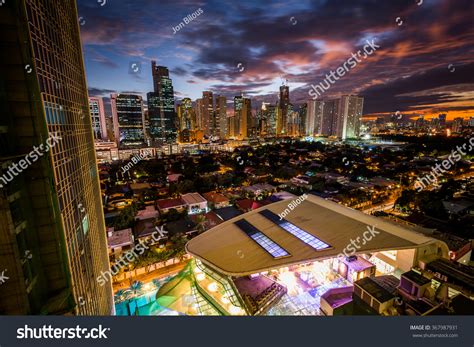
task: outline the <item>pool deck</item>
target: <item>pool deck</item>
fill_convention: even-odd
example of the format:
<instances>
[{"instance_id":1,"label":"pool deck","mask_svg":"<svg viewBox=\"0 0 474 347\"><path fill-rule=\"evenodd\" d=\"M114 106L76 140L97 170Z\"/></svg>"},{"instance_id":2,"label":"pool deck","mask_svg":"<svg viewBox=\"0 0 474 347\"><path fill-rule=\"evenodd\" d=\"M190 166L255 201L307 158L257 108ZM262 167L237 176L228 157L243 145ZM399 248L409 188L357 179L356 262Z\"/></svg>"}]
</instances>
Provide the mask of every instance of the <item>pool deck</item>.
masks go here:
<instances>
[{"instance_id":1,"label":"pool deck","mask_svg":"<svg viewBox=\"0 0 474 347\"><path fill-rule=\"evenodd\" d=\"M114 293L121 289L126 289L130 287L132 282L139 281L145 283L149 282L155 279L159 279L179 272L184 269L184 267L188 264L189 260L185 260L185 261L152 271L148 273L130 278L122 281L113 283L113 291Z\"/></svg>"}]
</instances>

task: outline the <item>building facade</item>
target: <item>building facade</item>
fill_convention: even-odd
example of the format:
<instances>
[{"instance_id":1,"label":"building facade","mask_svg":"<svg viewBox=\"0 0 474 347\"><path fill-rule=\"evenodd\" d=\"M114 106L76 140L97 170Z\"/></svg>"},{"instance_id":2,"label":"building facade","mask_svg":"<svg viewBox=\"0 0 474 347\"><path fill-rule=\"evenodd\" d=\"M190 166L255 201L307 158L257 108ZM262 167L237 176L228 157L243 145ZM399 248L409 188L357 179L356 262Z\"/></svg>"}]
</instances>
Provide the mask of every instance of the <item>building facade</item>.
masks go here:
<instances>
[{"instance_id":1,"label":"building facade","mask_svg":"<svg viewBox=\"0 0 474 347\"><path fill-rule=\"evenodd\" d=\"M143 101L141 96L132 94L111 94L111 101L112 115L114 126L114 135L117 145L122 148L133 146L139 146L145 144L145 122L143 108Z\"/></svg>"},{"instance_id":2,"label":"building facade","mask_svg":"<svg viewBox=\"0 0 474 347\"><path fill-rule=\"evenodd\" d=\"M343 139L350 138L355 138L359 137L360 133L360 129L361 121L363 110L363 103L364 99L361 97L353 95L343 95L340 100L340 101L337 119L337 127L336 136L337 136Z\"/></svg>"},{"instance_id":3,"label":"building facade","mask_svg":"<svg viewBox=\"0 0 474 347\"><path fill-rule=\"evenodd\" d=\"M219 136L220 139L225 139L227 135L227 104L226 97L221 95L217 95L216 98L216 108L215 112L216 116L216 121L219 125L219 129L215 132L215 136Z\"/></svg>"},{"instance_id":4,"label":"building facade","mask_svg":"<svg viewBox=\"0 0 474 347\"><path fill-rule=\"evenodd\" d=\"M156 61L152 61L152 71L154 90L150 95L152 102L148 106L149 112L150 132L152 141L160 143L175 143L177 136L177 121L175 112L174 97L174 91L172 81L169 76L169 72L167 68L163 66L157 66Z\"/></svg>"},{"instance_id":5,"label":"building facade","mask_svg":"<svg viewBox=\"0 0 474 347\"><path fill-rule=\"evenodd\" d=\"M109 269L105 228L91 122L76 6L75 0L65 0L46 7L41 0L12 0L2 5L2 10L9 13L0 19L2 33L0 71L0 104L2 115L0 128L2 177L19 162L23 170L9 182L4 181L0 195L0 262L5 268L0 271L9 278L0 284L0 314L52 314L109 315L113 313L112 284L98 285L97 277ZM26 168L23 161L30 163Z\"/></svg>"},{"instance_id":6,"label":"building facade","mask_svg":"<svg viewBox=\"0 0 474 347\"><path fill-rule=\"evenodd\" d=\"M106 119L103 100L101 97L89 97L89 103L92 126L95 141L96 140L108 140L107 131Z\"/></svg>"}]
</instances>

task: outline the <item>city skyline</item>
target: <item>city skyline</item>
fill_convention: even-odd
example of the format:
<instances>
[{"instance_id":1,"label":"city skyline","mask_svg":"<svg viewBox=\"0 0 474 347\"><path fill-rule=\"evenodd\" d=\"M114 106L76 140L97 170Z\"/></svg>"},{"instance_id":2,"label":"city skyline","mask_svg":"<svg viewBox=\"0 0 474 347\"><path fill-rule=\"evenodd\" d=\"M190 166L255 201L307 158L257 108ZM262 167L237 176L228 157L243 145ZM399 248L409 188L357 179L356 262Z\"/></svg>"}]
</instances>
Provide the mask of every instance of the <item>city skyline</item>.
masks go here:
<instances>
[{"instance_id":1,"label":"city skyline","mask_svg":"<svg viewBox=\"0 0 474 347\"><path fill-rule=\"evenodd\" d=\"M468 29L470 24L468 1L450 4L446 1L426 1L418 6L416 2L406 1L401 4L390 4L373 1L362 1L346 6L344 2L303 2L268 5L245 2L239 4L204 2L157 3L142 1L127 5L123 2L110 2L103 5L80 0L78 4L87 75L90 95L108 97L115 92L134 92L146 97L146 93L154 89L149 67L152 59L169 68L177 102L184 97L199 98L205 90L225 96L229 102L242 91L257 105L264 101L273 103L278 99L278 87L288 79L292 102L299 105L311 98L308 94L311 85L321 82L326 74L332 72L362 46L366 40L375 39L380 48L334 84L321 98L329 98L343 94L359 94L365 98L364 115L392 114L396 112L422 114L428 117L447 112L449 121L457 117L468 118L474 109L471 76L474 66L472 62L473 38ZM138 73L130 73L130 66L133 62L141 64ZM188 18L200 8L201 13ZM179 32L172 29L180 25ZM187 17L185 25L179 24Z\"/></svg>"}]
</instances>

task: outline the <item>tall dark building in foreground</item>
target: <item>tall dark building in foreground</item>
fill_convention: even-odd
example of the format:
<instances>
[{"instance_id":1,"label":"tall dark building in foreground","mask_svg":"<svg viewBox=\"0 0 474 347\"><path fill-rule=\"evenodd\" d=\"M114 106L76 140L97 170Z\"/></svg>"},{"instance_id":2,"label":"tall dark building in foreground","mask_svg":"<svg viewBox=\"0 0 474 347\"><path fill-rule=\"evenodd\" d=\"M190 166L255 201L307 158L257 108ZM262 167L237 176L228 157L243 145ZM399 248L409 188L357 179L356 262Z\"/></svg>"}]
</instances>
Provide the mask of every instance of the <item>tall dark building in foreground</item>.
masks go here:
<instances>
[{"instance_id":1,"label":"tall dark building in foreground","mask_svg":"<svg viewBox=\"0 0 474 347\"><path fill-rule=\"evenodd\" d=\"M93 137L75 1L8 0L0 8L1 51L0 60L0 158L2 185L0 193L0 275L4 276L0 282L0 314L59 314L110 315L114 309L110 282L101 287L96 279L102 272L109 269L105 228L93 141Z\"/></svg>"},{"instance_id":2,"label":"tall dark building in foreground","mask_svg":"<svg viewBox=\"0 0 474 347\"><path fill-rule=\"evenodd\" d=\"M177 121L174 106L174 92L171 79L169 77L169 72L167 68L162 66L156 66L156 62L152 60L152 69L154 92L148 93L147 95L149 122L149 134L153 142L158 143L172 143L176 141L177 133Z\"/></svg>"}]
</instances>

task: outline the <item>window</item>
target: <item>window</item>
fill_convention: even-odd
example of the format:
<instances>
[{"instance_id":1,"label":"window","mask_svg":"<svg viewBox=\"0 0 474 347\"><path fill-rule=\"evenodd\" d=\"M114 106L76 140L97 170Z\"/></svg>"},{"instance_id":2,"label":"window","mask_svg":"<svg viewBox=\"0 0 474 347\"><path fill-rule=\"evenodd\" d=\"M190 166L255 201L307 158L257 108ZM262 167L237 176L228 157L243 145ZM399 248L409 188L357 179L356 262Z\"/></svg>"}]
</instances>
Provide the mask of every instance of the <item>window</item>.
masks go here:
<instances>
[{"instance_id":1,"label":"window","mask_svg":"<svg viewBox=\"0 0 474 347\"><path fill-rule=\"evenodd\" d=\"M240 228L240 229L271 255L275 258L279 258L291 255L285 250L269 238L245 219L242 219L233 223Z\"/></svg>"},{"instance_id":2,"label":"window","mask_svg":"<svg viewBox=\"0 0 474 347\"><path fill-rule=\"evenodd\" d=\"M326 249L332 247L311 234L301 229L300 228L284 219L280 219L280 217L272 212L268 210L264 210L259 212L259 213L279 226L283 229L299 239L310 246L316 250L321 250Z\"/></svg>"}]
</instances>

